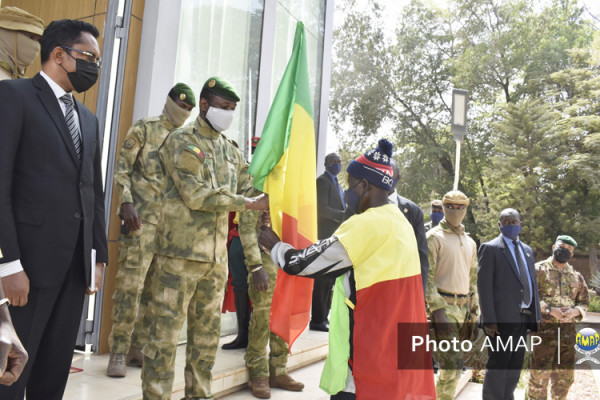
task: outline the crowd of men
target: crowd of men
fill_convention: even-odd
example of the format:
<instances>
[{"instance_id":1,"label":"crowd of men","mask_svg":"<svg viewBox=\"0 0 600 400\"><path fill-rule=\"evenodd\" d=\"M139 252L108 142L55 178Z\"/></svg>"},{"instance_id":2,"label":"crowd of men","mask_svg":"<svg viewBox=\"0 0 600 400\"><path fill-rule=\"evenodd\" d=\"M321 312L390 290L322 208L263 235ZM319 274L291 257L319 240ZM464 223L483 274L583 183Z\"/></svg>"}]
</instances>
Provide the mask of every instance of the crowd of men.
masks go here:
<instances>
[{"instance_id":1,"label":"crowd of men","mask_svg":"<svg viewBox=\"0 0 600 400\"><path fill-rule=\"evenodd\" d=\"M287 273L315 279L310 330L330 332L330 350L320 385L334 400L384 398L454 398L466 355L459 351L435 352L440 371L435 389L429 352L416 355L414 369L397 368L398 323L427 325L428 316L437 340L457 338L474 341L489 337L521 339L536 331L545 340L533 353L528 394L530 399L546 399L550 382L553 398L564 398L573 382L573 369L556 371L555 357L572 366L575 360L574 347L565 345L557 356L556 323L570 327L560 341L574 340L574 322L583 320L590 300L585 280L569 263L578 244L571 236L561 235L554 241L552 257L535 264L533 250L519 239L522 222L517 210L509 208L499 213L499 236L478 247L462 225L471 200L456 189L431 202L430 222L426 228L422 208L395 192L400 173L390 142L383 140L347 165L348 188L344 191L337 177L342 169L341 157L334 153L325 156L325 172L317 178L318 241L306 251L283 243L269 227L268 197L254 190L246 159L235 143L222 135L230 126L240 97L228 80L214 75L206 80L197 98L190 86L179 82L168 92L162 114L135 121L123 142L114 174L121 225L107 376L125 377L128 366L141 367L144 399L171 399L178 335L187 319L185 398L211 399L212 372L220 334L221 309L229 270L233 277L239 336L224 349L245 348L252 392L256 398L271 398L270 387L300 392L305 386L287 374L288 344L269 330L269 316L278 267ZM96 83L101 60L96 27L83 21L55 20L44 29L42 20L22 10L8 7L0 9L0 133L0 384L0 399L62 399L69 372L85 295L99 291L108 258L101 170L101 146L96 117L71 94L86 91ZM489 351L482 394L484 399L510 399L519 380L525 348L510 351ZM40 51L43 70L31 79L20 79ZM200 110L195 122L185 124L195 106ZM372 351L373 340L381 351Z\"/></svg>"}]
</instances>

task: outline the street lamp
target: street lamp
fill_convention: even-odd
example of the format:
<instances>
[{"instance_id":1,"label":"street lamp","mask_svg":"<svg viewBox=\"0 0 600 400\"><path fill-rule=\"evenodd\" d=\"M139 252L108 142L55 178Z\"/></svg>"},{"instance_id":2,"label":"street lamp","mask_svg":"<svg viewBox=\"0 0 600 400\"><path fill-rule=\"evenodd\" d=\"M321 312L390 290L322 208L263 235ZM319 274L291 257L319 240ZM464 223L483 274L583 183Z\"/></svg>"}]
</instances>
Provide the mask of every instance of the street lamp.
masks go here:
<instances>
[{"instance_id":1,"label":"street lamp","mask_svg":"<svg viewBox=\"0 0 600 400\"><path fill-rule=\"evenodd\" d=\"M454 135L454 139L456 143L455 179L454 180L453 190L457 190L458 188L461 144L467 131L467 117L468 95L468 91L459 89L453 89L452 94L451 128L451 131Z\"/></svg>"}]
</instances>

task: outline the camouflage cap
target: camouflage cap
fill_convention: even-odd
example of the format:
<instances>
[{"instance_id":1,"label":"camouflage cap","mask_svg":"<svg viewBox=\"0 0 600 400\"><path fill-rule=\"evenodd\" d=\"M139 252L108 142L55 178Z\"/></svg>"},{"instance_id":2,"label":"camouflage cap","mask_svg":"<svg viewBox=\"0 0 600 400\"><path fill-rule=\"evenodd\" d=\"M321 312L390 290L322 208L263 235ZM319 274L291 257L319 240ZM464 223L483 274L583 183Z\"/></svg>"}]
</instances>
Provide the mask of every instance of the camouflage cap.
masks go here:
<instances>
[{"instance_id":1,"label":"camouflage cap","mask_svg":"<svg viewBox=\"0 0 600 400\"><path fill-rule=\"evenodd\" d=\"M42 36L43 34L43 20L40 18L26 11L16 7L4 7L0 9L0 28L16 31L23 31Z\"/></svg>"},{"instance_id":2,"label":"camouflage cap","mask_svg":"<svg viewBox=\"0 0 600 400\"><path fill-rule=\"evenodd\" d=\"M437 199L433 200L432 199L431 206L432 207L442 207L442 205L443 205L441 200Z\"/></svg>"},{"instance_id":3,"label":"camouflage cap","mask_svg":"<svg viewBox=\"0 0 600 400\"><path fill-rule=\"evenodd\" d=\"M197 106L196 105L196 101L194 93L192 89L186 84L182 82L175 84L169 93L169 97L170 97L174 100L177 98L185 102L193 107Z\"/></svg>"},{"instance_id":4,"label":"camouflage cap","mask_svg":"<svg viewBox=\"0 0 600 400\"><path fill-rule=\"evenodd\" d=\"M216 76L208 79L203 86L202 90L207 91L213 94L221 97L227 100L232 101L239 102L240 98L233 86L229 82L223 78L217 77Z\"/></svg>"},{"instance_id":5,"label":"camouflage cap","mask_svg":"<svg viewBox=\"0 0 600 400\"><path fill-rule=\"evenodd\" d=\"M462 192L457 190L454 190L449 192L444 195L442 200L442 204L459 204L469 206L470 202L469 198L463 193Z\"/></svg>"},{"instance_id":6,"label":"camouflage cap","mask_svg":"<svg viewBox=\"0 0 600 400\"><path fill-rule=\"evenodd\" d=\"M562 242L573 246L576 247L578 246L577 242L570 236L566 235L559 235L556 240L557 242L560 241Z\"/></svg>"}]
</instances>

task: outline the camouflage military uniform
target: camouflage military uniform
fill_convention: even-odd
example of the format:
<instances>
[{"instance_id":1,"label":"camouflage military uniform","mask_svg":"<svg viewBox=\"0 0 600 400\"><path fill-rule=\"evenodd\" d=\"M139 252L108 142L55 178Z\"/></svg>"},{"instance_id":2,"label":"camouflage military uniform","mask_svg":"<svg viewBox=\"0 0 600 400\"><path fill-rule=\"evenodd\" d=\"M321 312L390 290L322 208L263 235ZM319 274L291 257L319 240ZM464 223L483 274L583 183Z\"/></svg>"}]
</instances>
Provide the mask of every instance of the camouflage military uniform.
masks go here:
<instances>
[{"instance_id":1,"label":"camouflage military uniform","mask_svg":"<svg viewBox=\"0 0 600 400\"><path fill-rule=\"evenodd\" d=\"M574 340L576 333L574 324L561 323L561 352L560 356L561 366L557 364L558 353L557 320L552 316L543 312L543 318L537 335L542 338L542 343L534 348L530 366L530 376L528 394L528 399L547 399L548 385L551 379L551 399L565 399L574 380L574 373L573 369L575 358ZM579 321L584 317L589 305L589 295L587 286L582 275L574 270L568 262L562 271L555 265L552 257L536 264L536 272L538 284L541 309L545 310L547 306L554 307L576 307L582 314L575 319Z\"/></svg>"},{"instance_id":2,"label":"camouflage military uniform","mask_svg":"<svg viewBox=\"0 0 600 400\"><path fill-rule=\"evenodd\" d=\"M263 268L267 271L269 278L269 289L266 291L259 292L254 289L252 282L252 274L249 274L249 295L253 305L253 310L249 328L249 336L247 349L245 357L246 365L249 368L250 378L276 376L287 375L287 363L289 348L287 344L282 338L270 331L269 327L271 304L277 276L277 268L268 254L262 253L262 260ZM271 349L267 359L267 343Z\"/></svg>"},{"instance_id":3,"label":"camouflage military uniform","mask_svg":"<svg viewBox=\"0 0 600 400\"><path fill-rule=\"evenodd\" d=\"M143 225L140 230L121 234L119 240L118 263L119 267L115 283L114 301L112 314L113 326L109 339L110 353L127 353L131 343L138 348L142 348L147 338L147 327L143 326L146 305L151 294L149 281L154 271L149 271L155 251L155 233L162 202L162 193L164 185L164 175L158 155L158 149L174 126L163 114L157 117L144 118L136 121L127 134L115 169L114 178L120 203L132 203L138 211Z\"/></svg>"},{"instance_id":4,"label":"camouflage military uniform","mask_svg":"<svg viewBox=\"0 0 600 400\"><path fill-rule=\"evenodd\" d=\"M256 217L252 212L245 212L244 196L254 195L247 164L238 149L221 134L211 129L199 116L195 123L174 131L169 135L159 153L167 175L167 180L161 218L157 227L157 255L154 262L157 268L152 284L153 297L148 306L148 319L152 322L148 342L143 349L144 359L142 374L144 399L171 399L175 356L179 333L187 314L188 328L185 376L185 398L212 399L211 387L212 373L220 332L220 308L224 292L227 274L227 251L228 211L240 211L240 235L249 267L261 264L255 229ZM243 229L251 218L251 229Z\"/></svg>"},{"instance_id":5,"label":"camouflage military uniform","mask_svg":"<svg viewBox=\"0 0 600 400\"><path fill-rule=\"evenodd\" d=\"M478 303L476 292L477 266L477 251L475 242L464 233L464 227L457 233L452 230L443 219L440 224L427 232L427 237L430 268L429 267L426 299L430 313L442 309L449 323L449 336L442 336L436 328L436 340L451 340L455 338L461 339L461 331L471 304L474 309ZM463 360L463 354L459 352L447 351L449 352L438 352L435 356L440 365L440 373L436 386L437 398L441 400L453 399L458 380L462 372ZM458 295L452 297L440 293Z\"/></svg>"}]
</instances>

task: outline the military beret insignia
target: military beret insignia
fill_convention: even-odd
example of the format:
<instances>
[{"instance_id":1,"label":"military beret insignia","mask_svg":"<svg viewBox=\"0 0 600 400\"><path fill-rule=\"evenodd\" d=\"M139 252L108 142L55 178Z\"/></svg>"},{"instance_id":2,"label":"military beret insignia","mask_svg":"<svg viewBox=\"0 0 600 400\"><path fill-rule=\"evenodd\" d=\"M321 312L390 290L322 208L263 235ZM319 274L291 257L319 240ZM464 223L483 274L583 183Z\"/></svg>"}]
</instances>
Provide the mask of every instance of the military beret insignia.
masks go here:
<instances>
[{"instance_id":1,"label":"military beret insignia","mask_svg":"<svg viewBox=\"0 0 600 400\"><path fill-rule=\"evenodd\" d=\"M184 101L186 98L187 97L185 93L181 93L179 96L180 100Z\"/></svg>"},{"instance_id":2,"label":"military beret insignia","mask_svg":"<svg viewBox=\"0 0 600 400\"><path fill-rule=\"evenodd\" d=\"M125 149L129 149L133 148L136 143L136 140L132 138L129 138L124 142L123 146Z\"/></svg>"},{"instance_id":3,"label":"military beret insignia","mask_svg":"<svg viewBox=\"0 0 600 400\"><path fill-rule=\"evenodd\" d=\"M212 88L213 87L215 86L216 82L214 79L210 80L208 83L208 87Z\"/></svg>"}]
</instances>

